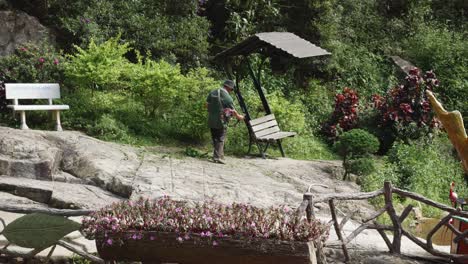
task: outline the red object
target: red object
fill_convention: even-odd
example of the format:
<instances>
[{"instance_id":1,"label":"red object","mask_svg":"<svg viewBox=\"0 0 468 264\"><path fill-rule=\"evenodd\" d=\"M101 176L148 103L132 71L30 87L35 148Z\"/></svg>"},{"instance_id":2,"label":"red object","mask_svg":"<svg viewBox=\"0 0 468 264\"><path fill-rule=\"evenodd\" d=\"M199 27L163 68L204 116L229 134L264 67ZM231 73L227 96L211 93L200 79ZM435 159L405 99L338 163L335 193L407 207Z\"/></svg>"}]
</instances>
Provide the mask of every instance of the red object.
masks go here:
<instances>
[{"instance_id":1,"label":"red object","mask_svg":"<svg viewBox=\"0 0 468 264\"><path fill-rule=\"evenodd\" d=\"M456 194L453 190L455 186L455 182L452 182L451 185L449 193L449 198L451 201L453 207L456 207L458 197L457 192Z\"/></svg>"},{"instance_id":2,"label":"red object","mask_svg":"<svg viewBox=\"0 0 468 264\"><path fill-rule=\"evenodd\" d=\"M464 254L464 255L468 254L468 245L462 240L457 243L453 242L453 238L454 239L456 235L452 232L452 238L451 253L454 254ZM468 230L468 223L465 221L468 219L462 220L464 219L453 218L453 226L461 232L463 233L464 231ZM468 264L468 260L463 260L459 262L456 263L464 264Z\"/></svg>"}]
</instances>

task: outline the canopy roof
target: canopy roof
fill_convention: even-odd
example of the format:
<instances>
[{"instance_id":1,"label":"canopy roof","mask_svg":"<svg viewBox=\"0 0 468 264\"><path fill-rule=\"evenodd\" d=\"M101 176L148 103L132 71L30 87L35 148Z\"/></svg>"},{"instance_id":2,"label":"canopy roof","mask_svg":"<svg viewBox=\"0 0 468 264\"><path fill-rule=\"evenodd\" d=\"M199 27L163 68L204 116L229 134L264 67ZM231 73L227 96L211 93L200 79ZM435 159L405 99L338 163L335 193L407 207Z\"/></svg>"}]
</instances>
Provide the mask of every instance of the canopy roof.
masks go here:
<instances>
[{"instance_id":1,"label":"canopy roof","mask_svg":"<svg viewBox=\"0 0 468 264\"><path fill-rule=\"evenodd\" d=\"M283 51L296 58L304 58L331 54L329 52L303 39L292 33L286 32L265 32L263 33L258 33L254 35L234 46L216 55L216 58L236 56L239 55L247 55L265 47L272 47Z\"/></svg>"}]
</instances>

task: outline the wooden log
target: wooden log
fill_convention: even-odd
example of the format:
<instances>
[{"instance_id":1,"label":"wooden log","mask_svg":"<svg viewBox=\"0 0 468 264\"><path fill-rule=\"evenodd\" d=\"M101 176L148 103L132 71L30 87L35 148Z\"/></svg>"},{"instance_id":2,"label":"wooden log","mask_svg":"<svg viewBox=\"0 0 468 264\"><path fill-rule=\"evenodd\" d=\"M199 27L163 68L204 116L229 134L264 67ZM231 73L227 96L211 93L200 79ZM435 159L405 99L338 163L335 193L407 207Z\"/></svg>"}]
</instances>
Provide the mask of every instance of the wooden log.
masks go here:
<instances>
[{"instance_id":1,"label":"wooden log","mask_svg":"<svg viewBox=\"0 0 468 264\"><path fill-rule=\"evenodd\" d=\"M434 226L434 227L427 235L426 243L428 248L429 248L433 249L432 240L433 235L444 225L452 218L452 215L450 214L441 219L438 224Z\"/></svg>"},{"instance_id":2,"label":"wooden log","mask_svg":"<svg viewBox=\"0 0 468 264\"><path fill-rule=\"evenodd\" d=\"M378 232L381 236L389 249L390 252L392 249L392 245L387 235L384 230L380 229L377 229ZM376 224L376 222L373 223Z\"/></svg>"},{"instance_id":3,"label":"wooden log","mask_svg":"<svg viewBox=\"0 0 468 264\"><path fill-rule=\"evenodd\" d=\"M394 229L394 228L390 226L386 226L378 224L367 224L363 223L363 224L353 231L344 241L345 244L347 244L353 240L356 236L366 229L370 229L383 230L393 231Z\"/></svg>"},{"instance_id":4,"label":"wooden log","mask_svg":"<svg viewBox=\"0 0 468 264\"><path fill-rule=\"evenodd\" d=\"M468 212L464 211L459 211L456 209L448 206L426 198L424 196L397 188L392 188L393 192L401 196L413 199L415 200L437 208L448 212L452 214L453 215L455 215L468 218Z\"/></svg>"},{"instance_id":5,"label":"wooden log","mask_svg":"<svg viewBox=\"0 0 468 264\"><path fill-rule=\"evenodd\" d=\"M432 249L427 247L425 243L410 233L404 230L402 230L402 234L406 236L409 239L431 254L437 256L445 258L463 260L468 260L468 255L454 254L450 254L443 252L437 250L432 248Z\"/></svg>"},{"instance_id":6,"label":"wooden log","mask_svg":"<svg viewBox=\"0 0 468 264\"><path fill-rule=\"evenodd\" d=\"M325 264L329 263L327 261L326 255L324 251L324 246L322 242L323 241L319 241L314 243L315 244L316 254L317 263L320 264Z\"/></svg>"},{"instance_id":7,"label":"wooden log","mask_svg":"<svg viewBox=\"0 0 468 264\"><path fill-rule=\"evenodd\" d=\"M62 240L57 241L57 245L59 245L91 261L93 262L91 263L104 263L104 260L91 254L90 254L71 245Z\"/></svg>"},{"instance_id":8,"label":"wooden log","mask_svg":"<svg viewBox=\"0 0 468 264\"><path fill-rule=\"evenodd\" d=\"M341 242L342 243L341 248L342 246L343 253L345 257L345 262L349 262L350 258L346 245L345 241L343 238L336 214L335 207L333 200L332 198L330 201L329 199L329 205L332 218L334 222L333 224L338 238Z\"/></svg>"},{"instance_id":9,"label":"wooden log","mask_svg":"<svg viewBox=\"0 0 468 264\"><path fill-rule=\"evenodd\" d=\"M393 193L391 184L388 180L384 184L384 193L385 203L387 208L387 212L389 215L391 219L394 228L393 232L394 238L393 236L392 249L392 253L400 254L401 252L401 241L402 231L401 224L394 208L392 200L393 200L392 193Z\"/></svg>"},{"instance_id":10,"label":"wooden log","mask_svg":"<svg viewBox=\"0 0 468 264\"><path fill-rule=\"evenodd\" d=\"M344 226L358 211L356 211L352 212L352 213L348 215L343 218L339 225L340 229L343 229Z\"/></svg>"},{"instance_id":11,"label":"wooden log","mask_svg":"<svg viewBox=\"0 0 468 264\"><path fill-rule=\"evenodd\" d=\"M27 214L34 213L41 213L53 215L68 216L81 216L88 215L94 212L94 210L87 210L81 209L77 210L69 209L65 209L43 208L28 208L28 209L20 207L7 205L0 205L0 211L15 213Z\"/></svg>"},{"instance_id":12,"label":"wooden log","mask_svg":"<svg viewBox=\"0 0 468 264\"><path fill-rule=\"evenodd\" d=\"M301 203L299 207L296 210L296 215L300 215L304 214L308 205L308 200L306 200L304 199Z\"/></svg>"},{"instance_id":13,"label":"wooden log","mask_svg":"<svg viewBox=\"0 0 468 264\"><path fill-rule=\"evenodd\" d=\"M370 216L362 221L364 223L366 223L378 217L382 214L386 212L388 208L387 207L386 205L385 207L381 208L381 209Z\"/></svg>"},{"instance_id":14,"label":"wooden log","mask_svg":"<svg viewBox=\"0 0 468 264\"><path fill-rule=\"evenodd\" d=\"M338 200L364 200L377 197L378 196L383 194L385 190L382 189L371 192L367 192L347 193L338 193L323 195L316 195L314 198L314 202L318 203L319 202L325 202L331 199Z\"/></svg>"},{"instance_id":15,"label":"wooden log","mask_svg":"<svg viewBox=\"0 0 468 264\"><path fill-rule=\"evenodd\" d=\"M304 194L303 197L304 200L307 200L308 203L306 209L306 216L309 223L311 223L314 218L315 220L314 205L313 197L312 193L308 192Z\"/></svg>"},{"instance_id":16,"label":"wooden log","mask_svg":"<svg viewBox=\"0 0 468 264\"><path fill-rule=\"evenodd\" d=\"M403 222L412 210L414 206L412 205L408 205L404 210L400 216L399 219L400 223L404 223Z\"/></svg>"}]
</instances>

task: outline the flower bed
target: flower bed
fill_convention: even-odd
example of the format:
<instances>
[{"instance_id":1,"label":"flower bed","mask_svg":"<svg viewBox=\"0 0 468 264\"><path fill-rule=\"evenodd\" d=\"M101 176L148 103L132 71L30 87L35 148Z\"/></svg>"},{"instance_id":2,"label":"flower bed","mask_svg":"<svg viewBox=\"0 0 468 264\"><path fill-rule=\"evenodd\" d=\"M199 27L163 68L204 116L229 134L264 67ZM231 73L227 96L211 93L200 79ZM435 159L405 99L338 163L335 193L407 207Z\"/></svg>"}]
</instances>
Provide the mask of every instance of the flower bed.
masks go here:
<instances>
[{"instance_id":1,"label":"flower bed","mask_svg":"<svg viewBox=\"0 0 468 264\"><path fill-rule=\"evenodd\" d=\"M122 202L106 207L83 219L82 230L87 238L96 240L100 255L106 259L145 260L144 254L153 254L160 256L174 249L178 252L172 255L179 257L186 256L188 260L198 256L207 256L220 255L220 249L227 250L234 249L236 257L242 251L242 255L271 257L270 251L276 251L284 255L309 255L308 245L315 241L324 241L328 236L329 226L317 221L307 222L304 218L295 223L295 215L289 208L283 207L264 209L242 204L225 205L212 202L197 203L192 206L187 203L175 201L167 197L155 201L143 200ZM112 248L113 253L105 250ZM127 250L132 252L122 253ZM129 245L132 249L128 250Z\"/></svg>"}]
</instances>

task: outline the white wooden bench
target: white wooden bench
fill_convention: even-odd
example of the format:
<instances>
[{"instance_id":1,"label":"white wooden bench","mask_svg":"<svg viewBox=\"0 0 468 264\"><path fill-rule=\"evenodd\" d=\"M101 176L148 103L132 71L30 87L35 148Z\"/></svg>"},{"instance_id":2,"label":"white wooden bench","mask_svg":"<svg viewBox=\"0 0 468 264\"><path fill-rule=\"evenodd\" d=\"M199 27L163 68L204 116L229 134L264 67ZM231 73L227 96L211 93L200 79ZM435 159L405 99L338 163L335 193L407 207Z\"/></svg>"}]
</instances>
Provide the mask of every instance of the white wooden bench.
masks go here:
<instances>
[{"instance_id":1,"label":"white wooden bench","mask_svg":"<svg viewBox=\"0 0 468 264\"><path fill-rule=\"evenodd\" d=\"M37 83L5 83L6 95L6 99L10 99L13 100L13 105L8 105L7 107L19 112L21 116L21 129L28 129L25 112L30 111L41 110L52 111L55 113L56 125L56 131L62 131L60 119L60 111L69 109L69 105L54 105L52 100L60 98L60 88L58 83L45 83L41 84ZM19 101L24 99L48 99L48 105L23 105L19 104Z\"/></svg>"},{"instance_id":2,"label":"white wooden bench","mask_svg":"<svg viewBox=\"0 0 468 264\"><path fill-rule=\"evenodd\" d=\"M281 139L288 137L292 137L296 135L296 132L285 132L281 131L275 118L274 114L269 114L269 115L248 121L248 125L251 132L251 136L248 153L250 153L252 144L255 142L257 145L262 156L265 157L265 153L267 149L270 144L275 142L277 143L283 157L285 156L281 143ZM261 147L261 143L265 143L265 148Z\"/></svg>"}]
</instances>

